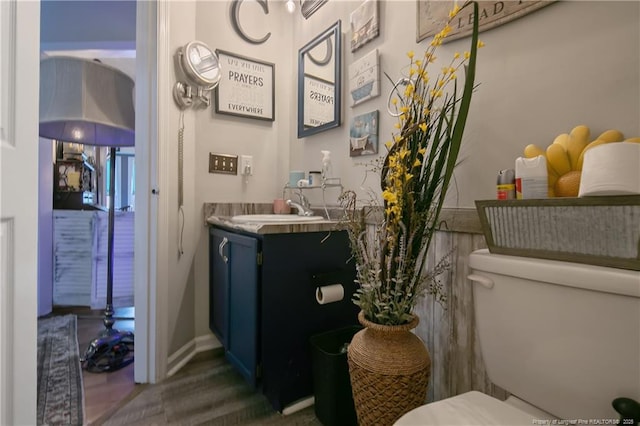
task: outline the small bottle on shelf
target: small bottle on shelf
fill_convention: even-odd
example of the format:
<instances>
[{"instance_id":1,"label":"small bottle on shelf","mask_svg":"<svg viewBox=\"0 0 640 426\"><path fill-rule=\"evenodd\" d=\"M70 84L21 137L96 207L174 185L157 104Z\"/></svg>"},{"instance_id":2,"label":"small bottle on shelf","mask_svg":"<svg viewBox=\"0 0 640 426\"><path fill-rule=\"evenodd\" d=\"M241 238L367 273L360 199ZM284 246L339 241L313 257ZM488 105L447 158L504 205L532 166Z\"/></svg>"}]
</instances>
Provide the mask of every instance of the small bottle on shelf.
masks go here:
<instances>
[{"instance_id":1,"label":"small bottle on shelf","mask_svg":"<svg viewBox=\"0 0 640 426\"><path fill-rule=\"evenodd\" d=\"M327 150L322 150L321 153L323 154L322 165L322 179L323 183L325 183L330 179L332 178L331 152Z\"/></svg>"},{"instance_id":2,"label":"small bottle on shelf","mask_svg":"<svg viewBox=\"0 0 640 426\"><path fill-rule=\"evenodd\" d=\"M322 180L322 175L321 171L310 171L309 174L309 186L313 187L317 187L322 186L323 181Z\"/></svg>"}]
</instances>

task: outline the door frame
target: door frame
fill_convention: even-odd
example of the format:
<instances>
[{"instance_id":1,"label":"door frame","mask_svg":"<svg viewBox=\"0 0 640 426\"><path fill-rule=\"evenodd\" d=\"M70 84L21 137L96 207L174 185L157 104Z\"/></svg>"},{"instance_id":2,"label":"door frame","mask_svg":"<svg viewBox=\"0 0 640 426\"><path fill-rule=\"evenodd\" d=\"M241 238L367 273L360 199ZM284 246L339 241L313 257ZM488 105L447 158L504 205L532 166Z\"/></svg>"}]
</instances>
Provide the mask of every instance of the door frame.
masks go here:
<instances>
[{"instance_id":1,"label":"door frame","mask_svg":"<svg viewBox=\"0 0 640 426\"><path fill-rule=\"evenodd\" d=\"M172 73L172 61L169 42L169 1L154 2L136 1L136 84L135 88L136 124L136 193L134 285L135 315L136 361L134 365L134 380L138 383L156 383L166 377L168 358L168 318L162 313L167 312L168 275L162 266L167 264L169 242L167 233L159 231L168 228L168 198L161 188L168 188L168 177L162 171L167 169L170 160L167 154L169 143L167 125L171 100L170 92Z\"/></svg>"}]
</instances>

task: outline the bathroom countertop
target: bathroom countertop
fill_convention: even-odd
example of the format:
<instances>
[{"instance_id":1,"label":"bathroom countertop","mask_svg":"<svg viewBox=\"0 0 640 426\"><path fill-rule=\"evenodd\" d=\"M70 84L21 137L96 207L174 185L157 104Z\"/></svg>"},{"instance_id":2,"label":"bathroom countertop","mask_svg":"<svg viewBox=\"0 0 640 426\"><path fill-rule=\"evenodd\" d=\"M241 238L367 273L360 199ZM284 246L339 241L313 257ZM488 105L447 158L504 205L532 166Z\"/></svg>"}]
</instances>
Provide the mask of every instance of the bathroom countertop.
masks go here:
<instances>
[{"instance_id":1,"label":"bathroom countertop","mask_svg":"<svg viewBox=\"0 0 640 426\"><path fill-rule=\"evenodd\" d=\"M331 231L341 229L338 221L329 220L320 222L287 224L267 224L259 225L251 224L241 225L230 222L230 218L235 215L256 214L268 214L273 212L273 203L212 203L208 202L203 205L202 217L206 227L213 224L230 229L242 230L246 232L262 234L306 232ZM438 225L438 231L484 234L476 208L443 208ZM342 214L342 209L336 206L329 206L328 210L329 216L339 218ZM380 218L375 215L367 214L365 220L367 224L372 225ZM315 214L325 216L324 208L314 208Z\"/></svg>"},{"instance_id":2,"label":"bathroom countertop","mask_svg":"<svg viewBox=\"0 0 640 426\"><path fill-rule=\"evenodd\" d=\"M211 215L206 220L207 224L223 227L229 229L242 231L260 235L269 234L298 233L318 232L331 231L336 231L340 230L340 225L339 221L333 220L320 220L311 222L295 223L245 223L241 224L232 222L230 216L221 216Z\"/></svg>"}]
</instances>

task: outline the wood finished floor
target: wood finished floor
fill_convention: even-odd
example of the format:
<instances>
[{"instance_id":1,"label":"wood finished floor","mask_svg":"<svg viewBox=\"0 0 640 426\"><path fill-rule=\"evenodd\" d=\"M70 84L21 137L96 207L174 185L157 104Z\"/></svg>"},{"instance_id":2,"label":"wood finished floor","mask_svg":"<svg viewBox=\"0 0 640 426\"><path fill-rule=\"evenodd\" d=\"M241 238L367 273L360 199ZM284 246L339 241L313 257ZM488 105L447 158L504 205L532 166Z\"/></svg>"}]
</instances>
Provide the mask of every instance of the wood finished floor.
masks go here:
<instances>
[{"instance_id":1,"label":"wood finished floor","mask_svg":"<svg viewBox=\"0 0 640 426\"><path fill-rule=\"evenodd\" d=\"M287 416L274 411L260 392L251 389L227 362L219 351L209 351L198 354L173 376L158 384L134 384L134 363L112 373L94 373L83 371L85 406L85 425L141 425L190 424L226 425L323 426L316 417L312 406ZM102 312L73 309L55 309L54 314L76 313L77 317L79 350L82 357L90 341L103 331ZM117 319L114 329L134 331L134 319ZM115 317L133 317L133 310L116 309Z\"/></svg>"},{"instance_id":2,"label":"wood finished floor","mask_svg":"<svg viewBox=\"0 0 640 426\"><path fill-rule=\"evenodd\" d=\"M92 425L101 424L103 419L113 412L135 393L137 387L143 387L143 385L136 385L134 381L134 365L133 363L119 370L108 373L93 373L83 370L84 395L85 401L85 425ZM70 313L77 314L77 333L80 356L83 356L89 344L104 328L102 311L97 311L86 308L63 308L57 307L53 310L55 315ZM115 329L126 331L134 331L133 308L117 308L114 317L116 318Z\"/></svg>"},{"instance_id":3,"label":"wood finished floor","mask_svg":"<svg viewBox=\"0 0 640 426\"><path fill-rule=\"evenodd\" d=\"M157 384L147 386L133 398L105 420L104 426L126 426L185 425L229 426L233 425L254 426L322 426L321 422L316 418L313 405L287 415L276 412L262 394L246 383L242 377L226 360L221 350L213 350L197 354L177 373Z\"/></svg>"}]
</instances>

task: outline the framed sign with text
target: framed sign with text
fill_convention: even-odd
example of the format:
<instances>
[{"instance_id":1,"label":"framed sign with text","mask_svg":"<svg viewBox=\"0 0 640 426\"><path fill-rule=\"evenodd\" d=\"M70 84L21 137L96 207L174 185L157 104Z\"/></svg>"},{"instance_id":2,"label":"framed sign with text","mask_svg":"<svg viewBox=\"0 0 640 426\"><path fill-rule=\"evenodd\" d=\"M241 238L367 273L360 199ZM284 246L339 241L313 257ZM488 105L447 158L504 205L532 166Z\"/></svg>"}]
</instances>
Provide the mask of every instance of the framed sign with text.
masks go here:
<instances>
[{"instance_id":1,"label":"framed sign with text","mask_svg":"<svg viewBox=\"0 0 640 426\"><path fill-rule=\"evenodd\" d=\"M378 50L374 49L362 58L351 63L348 69L351 100L351 107L379 95L380 91L379 59Z\"/></svg>"},{"instance_id":2,"label":"framed sign with text","mask_svg":"<svg viewBox=\"0 0 640 426\"><path fill-rule=\"evenodd\" d=\"M479 9L479 31L481 32L501 25L528 14L554 2L556 0L504 1L492 1L478 1ZM416 42L432 36L442 30L448 19L449 12L454 2L445 1L417 0L417 7ZM473 8L465 8L456 16L451 24L452 30L443 42L452 41L470 35L472 31L473 15Z\"/></svg>"},{"instance_id":3,"label":"framed sign with text","mask_svg":"<svg viewBox=\"0 0 640 426\"><path fill-rule=\"evenodd\" d=\"M318 127L335 119L334 109L335 95L335 84L310 75L304 74L304 116L303 123L305 127Z\"/></svg>"},{"instance_id":4,"label":"framed sign with text","mask_svg":"<svg viewBox=\"0 0 640 426\"><path fill-rule=\"evenodd\" d=\"M274 76L275 68L274 64L245 57L220 50L216 50L222 71L222 76L215 93L215 112L219 113L271 121L275 121Z\"/></svg>"}]
</instances>

